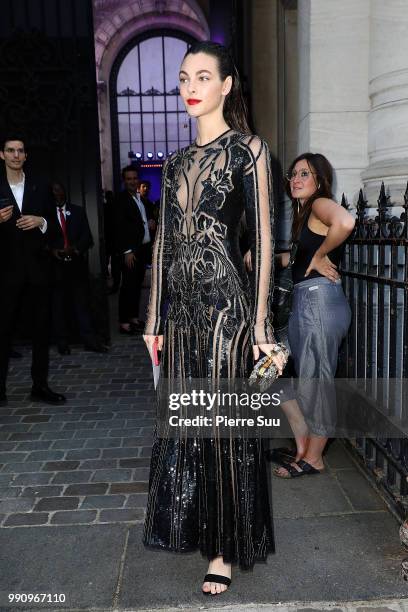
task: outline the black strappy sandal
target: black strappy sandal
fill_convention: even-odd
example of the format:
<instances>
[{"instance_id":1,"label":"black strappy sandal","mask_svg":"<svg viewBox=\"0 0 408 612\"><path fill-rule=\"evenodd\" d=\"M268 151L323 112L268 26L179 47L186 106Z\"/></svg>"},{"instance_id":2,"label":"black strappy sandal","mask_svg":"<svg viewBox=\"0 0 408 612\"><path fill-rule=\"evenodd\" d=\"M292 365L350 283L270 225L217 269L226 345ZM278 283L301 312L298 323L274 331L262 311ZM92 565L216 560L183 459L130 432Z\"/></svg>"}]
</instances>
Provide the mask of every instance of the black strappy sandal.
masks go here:
<instances>
[{"instance_id":1,"label":"black strappy sandal","mask_svg":"<svg viewBox=\"0 0 408 612\"><path fill-rule=\"evenodd\" d=\"M228 588L231 584L231 579L227 577L222 575L212 574L207 574L204 578L203 583L207 582L211 582L226 585ZM211 591L205 591L201 590L204 595L218 595L222 593L211 593Z\"/></svg>"},{"instance_id":2,"label":"black strappy sandal","mask_svg":"<svg viewBox=\"0 0 408 612\"><path fill-rule=\"evenodd\" d=\"M320 474L325 470L319 470L315 468L307 462L302 459L294 463L300 468L300 471L298 470L292 465L288 463L282 465L287 472L287 475L282 475L278 473L279 468L275 469L272 473L277 477L287 479L305 476L310 475Z\"/></svg>"}]
</instances>

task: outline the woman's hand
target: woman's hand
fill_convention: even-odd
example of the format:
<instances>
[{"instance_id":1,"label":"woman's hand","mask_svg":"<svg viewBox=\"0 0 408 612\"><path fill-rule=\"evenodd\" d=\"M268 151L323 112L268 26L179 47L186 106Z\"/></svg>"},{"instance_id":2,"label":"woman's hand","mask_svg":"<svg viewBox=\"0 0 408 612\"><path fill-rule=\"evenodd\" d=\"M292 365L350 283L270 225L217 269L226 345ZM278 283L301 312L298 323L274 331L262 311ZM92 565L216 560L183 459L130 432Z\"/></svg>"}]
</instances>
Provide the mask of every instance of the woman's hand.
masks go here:
<instances>
[{"instance_id":1,"label":"woman's hand","mask_svg":"<svg viewBox=\"0 0 408 612\"><path fill-rule=\"evenodd\" d=\"M261 350L264 353L269 356L274 351L275 345L273 344L260 344L253 346L253 352L255 361L259 360ZM280 352L273 355L272 360L278 371L278 374L281 375L286 364L285 356Z\"/></svg>"},{"instance_id":2,"label":"woman's hand","mask_svg":"<svg viewBox=\"0 0 408 612\"><path fill-rule=\"evenodd\" d=\"M325 277L334 282L340 278L336 265L331 262L327 255L323 256L320 255L316 252L310 263L309 267L307 269L305 274L305 278L309 275L312 270L315 270L321 274Z\"/></svg>"},{"instance_id":3,"label":"woman's hand","mask_svg":"<svg viewBox=\"0 0 408 612\"><path fill-rule=\"evenodd\" d=\"M153 345L157 336L158 339L158 351L161 351L163 347L163 335L143 335L143 339L149 352L150 356L152 356L153 350Z\"/></svg>"},{"instance_id":4,"label":"woman's hand","mask_svg":"<svg viewBox=\"0 0 408 612\"><path fill-rule=\"evenodd\" d=\"M126 253L124 257L125 264L129 269L133 269L134 266L136 261L136 258L133 252L129 252L131 253Z\"/></svg>"}]
</instances>

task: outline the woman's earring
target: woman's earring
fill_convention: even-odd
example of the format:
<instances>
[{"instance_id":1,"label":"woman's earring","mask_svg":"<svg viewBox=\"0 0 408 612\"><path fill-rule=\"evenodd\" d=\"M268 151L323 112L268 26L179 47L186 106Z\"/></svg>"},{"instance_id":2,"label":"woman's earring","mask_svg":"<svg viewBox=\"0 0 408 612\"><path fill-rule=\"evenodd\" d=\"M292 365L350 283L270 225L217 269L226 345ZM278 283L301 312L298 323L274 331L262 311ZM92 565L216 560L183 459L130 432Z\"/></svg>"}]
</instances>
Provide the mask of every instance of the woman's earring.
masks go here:
<instances>
[{"instance_id":1,"label":"woman's earring","mask_svg":"<svg viewBox=\"0 0 408 612\"><path fill-rule=\"evenodd\" d=\"M319 183L317 188L320 189L321 186L320 183Z\"/></svg>"},{"instance_id":2,"label":"woman's earring","mask_svg":"<svg viewBox=\"0 0 408 612\"><path fill-rule=\"evenodd\" d=\"M184 129L187 129L188 127L188 116L187 112L185 112L185 116L183 126Z\"/></svg>"}]
</instances>

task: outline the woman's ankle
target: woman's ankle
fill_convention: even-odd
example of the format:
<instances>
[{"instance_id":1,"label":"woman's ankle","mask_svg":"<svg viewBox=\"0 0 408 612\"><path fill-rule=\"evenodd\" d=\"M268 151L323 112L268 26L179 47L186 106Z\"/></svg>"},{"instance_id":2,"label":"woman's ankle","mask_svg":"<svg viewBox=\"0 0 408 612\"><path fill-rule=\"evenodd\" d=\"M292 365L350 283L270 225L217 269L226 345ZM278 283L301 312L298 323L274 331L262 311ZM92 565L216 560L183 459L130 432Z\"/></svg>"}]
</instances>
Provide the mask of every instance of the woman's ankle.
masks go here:
<instances>
[{"instance_id":1,"label":"woman's ankle","mask_svg":"<svg viewBox=\"0 0 408 612\"><path fill-rule=\"evenodd\" d=\"M209 561L209 567L218 566L223 567L229 569L231 569L231 563L224 562L223 556L220 555L213 559Z\"/></svg>"},{"instance_id":2,"label":"woman's ankle","mask_svg":"<svg viewBox=\"0 0 408 612\"><path fill-rule=\"evenodd\" d=\"M310 455L310 456L306 454L305 455L302 459L314 467L318 468L316 469L320 469L325 466L324 465L323 459L321 455L320 456L316 456Z\"/></svg>"},{"instance_id":3,"label":"woman's ankle","mask_svg":"<svg viewBox=\"0 0 408 612\"><path fill-rule=\"evenodd\" d=\"M307 437L297 437L296 440L296 447L297 451L296 454L295 461L297 461L304 458L307 453L308 447L308 443L309 441Z\"/></svg>"}]
</instances>

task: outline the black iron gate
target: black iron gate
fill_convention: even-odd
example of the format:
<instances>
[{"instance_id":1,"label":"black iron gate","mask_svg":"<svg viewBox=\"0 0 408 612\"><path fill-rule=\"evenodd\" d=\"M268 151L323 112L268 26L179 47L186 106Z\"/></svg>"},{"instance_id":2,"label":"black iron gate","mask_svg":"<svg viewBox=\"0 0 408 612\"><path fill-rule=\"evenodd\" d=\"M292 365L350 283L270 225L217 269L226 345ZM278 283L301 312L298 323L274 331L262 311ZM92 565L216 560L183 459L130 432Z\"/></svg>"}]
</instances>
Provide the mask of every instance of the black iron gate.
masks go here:
<instances>
[{"instance_id":1,"label":"black iron gate","mask_svg":"<svg viewBox=\"0 0 408 612\"><path fill-rule=\"evenodd\" d=\"M341 359L342 375L348 378L367 380L367 393L377 398L379 393L383 393L382 402L388 415L397 417L398 422L403 423L408 420L408 397L406 389L408 372L408 184L400 216L389 214L392 207L383 182L380 191L376 217L369 214L373 209L368 207L361 190L357 206L357 221L354 233L347 245L342 268L345 291L352 309L353 320ZM402 519L406 517L408 506L408 438L401 433L401 437L383 438L380 433L374 438L356 438L349 441L363 464L370 472ZM384 393L384 379L401 381L398 394L392 392ZM347 205L343 197L343 207Z\"/></svg>"}]
</instances>

